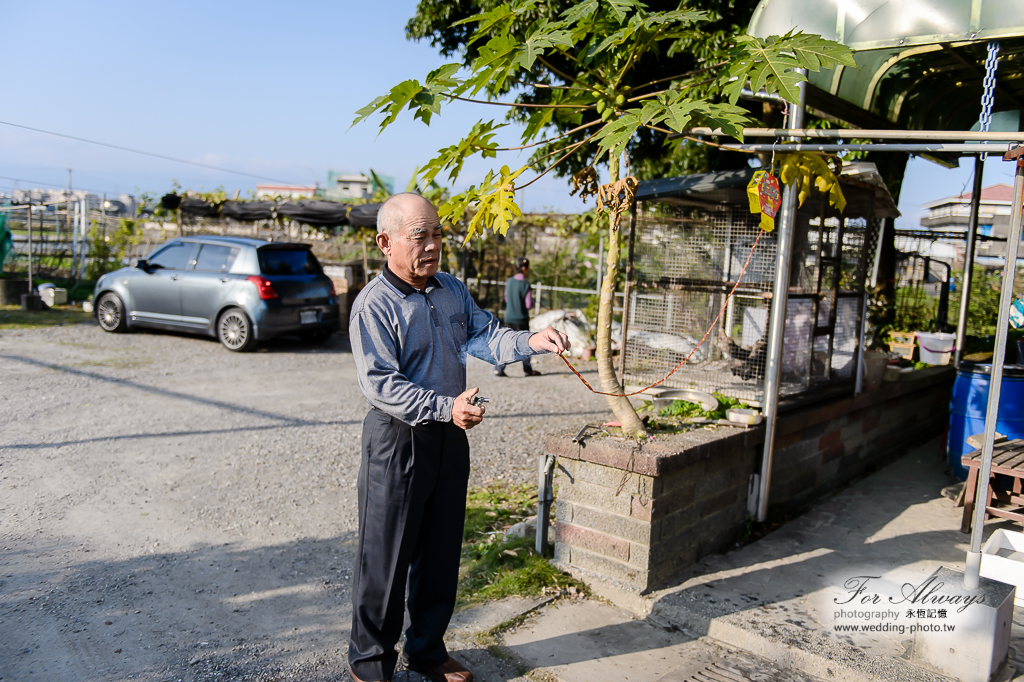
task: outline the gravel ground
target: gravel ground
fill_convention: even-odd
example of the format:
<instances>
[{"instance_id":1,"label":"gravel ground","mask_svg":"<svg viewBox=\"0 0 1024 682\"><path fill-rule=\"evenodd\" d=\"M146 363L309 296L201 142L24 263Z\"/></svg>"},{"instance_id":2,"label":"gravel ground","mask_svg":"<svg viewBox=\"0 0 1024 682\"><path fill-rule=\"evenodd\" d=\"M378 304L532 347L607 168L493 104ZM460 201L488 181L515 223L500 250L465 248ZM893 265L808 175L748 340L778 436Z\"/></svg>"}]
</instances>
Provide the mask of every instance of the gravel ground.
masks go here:
<instances>
[{"instance_id":1,"label":"gravel ground","mask_svg":"<svg viewBox=\"0 0 1024 682\"><path fill-rule=\"evenodd\" d=\"M360 427L367 406L358 389L346 339L338 334L323 348L281 340L250 354L230 354L212 340L166 333L105 334L93 324L0 333L0 665L0 680L345 680L351 564L356 542L356 481ZM508 378L493 377L489 365L470 359L469 382L492 400L484 423L470 432L473 465L471 485L494 479L534 483L545 434L608 416L605 399L591 394L551 356L535 364L546 375L528 379L514 366ZM510 680L516 675L498 664L477 679ZM467 651L469 661L485 653Z\"/></svg>"}]
</instances>

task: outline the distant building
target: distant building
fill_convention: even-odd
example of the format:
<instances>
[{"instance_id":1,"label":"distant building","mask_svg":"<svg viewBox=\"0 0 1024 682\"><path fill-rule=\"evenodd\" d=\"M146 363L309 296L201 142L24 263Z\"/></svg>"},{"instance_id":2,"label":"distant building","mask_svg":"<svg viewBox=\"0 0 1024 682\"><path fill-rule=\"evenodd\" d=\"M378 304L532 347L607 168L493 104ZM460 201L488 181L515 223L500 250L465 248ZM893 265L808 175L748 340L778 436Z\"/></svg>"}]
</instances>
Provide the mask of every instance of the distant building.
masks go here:
<instances>
[{"instance_id":1,"label":"distant building","mask_svg":"<svg viewBox=\"0 0 1024 682\"><path fill-rule=\"evenodd\" d=\"M1012 208L1013 188L1005 183L982 188L979 210L978 232L979 236L1006 237L1009 231L1009 225ZM960 195L938 200L922 205L928 212L920 221L921 227L928 231L961 233L965 235L968 227L973 192L967 192ZM1006 251L1005 242L978 240L976 250L976 262L980 264L996 265L1001 263ZM955 249L957 254L956 263L961 266L964 258L965 244L963 239L938 238L936 246L944 244Z\"/></svg>"},{"instance_id":2,"label":"distant building","mask_svg":"<svg viewBox=\"0 0 1024 682\"><path fill-rule=\"evenodd\" d=\"M104 196L82 190L72 190L71 195L72 202L86 201L88 210L99 211L103 209L105 199L107 214L113 216L134 215L137 205L135 197L129 194L109 194ZM10 198L13 203L18 204L54 205L61 204L68 198L67 189L53 189L33 188L31 189L16 189L12 191Z\"/></svg>"},{"instance_id":3,"label":"distant building","mask_svg":"<svg viewBox=\"0 0 1024 682\"><path fill-rule=\"evenodd\" d=\"M319 194L319 188L314 186L283 185L273 184L258 184L256 190L256 198L263 198L283 197L294 198L316 198Z\"/></svg>"},{"instance_id":4,"label":"distant building","mask_svg":"<svg viewBox=\"0 0 1024 682\"><path fill-rule=\"evenodd\" d=\"M362 174L347 174L334 171L328 171L327 178L327 186L325 192L326 198L335 200L368 199L373 195L373 184L370 178Z\"/></svg>"}]
</instances>

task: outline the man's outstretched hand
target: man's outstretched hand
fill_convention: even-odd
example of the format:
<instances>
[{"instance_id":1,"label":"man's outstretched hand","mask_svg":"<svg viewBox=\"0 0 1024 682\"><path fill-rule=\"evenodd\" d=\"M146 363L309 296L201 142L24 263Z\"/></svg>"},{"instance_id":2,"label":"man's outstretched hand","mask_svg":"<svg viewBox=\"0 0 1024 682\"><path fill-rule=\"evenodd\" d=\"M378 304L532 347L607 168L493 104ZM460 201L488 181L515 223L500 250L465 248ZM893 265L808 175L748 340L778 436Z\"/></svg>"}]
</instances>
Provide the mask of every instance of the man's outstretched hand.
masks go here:
<instances>
[{"instance_id":1,"label":"man's outstretched hand","mask_svg":"<svg viewBox=\"0 0 1024 682\"><path fill-rule=\"evenodd\" d=\"M567 335L557 330L552 327L548 327L530 337L529 344L535 351L546 351L556 353L560 353L570 348L570 343Z\"/></svg>"},{"instance_id":2,"label":"man's outstretched hand","mask_svg":"<svg viewBox=\"0 0 1024 682\"><path fill-rule=\"evenodd\" d=\"M468 430L481 423L486 410L483 406L476 406L471 404L470 400L479 392L479 388L470 388L455 398L452 410L452 421L459 427L465 430Z\"/></svg>"}]
</instances>

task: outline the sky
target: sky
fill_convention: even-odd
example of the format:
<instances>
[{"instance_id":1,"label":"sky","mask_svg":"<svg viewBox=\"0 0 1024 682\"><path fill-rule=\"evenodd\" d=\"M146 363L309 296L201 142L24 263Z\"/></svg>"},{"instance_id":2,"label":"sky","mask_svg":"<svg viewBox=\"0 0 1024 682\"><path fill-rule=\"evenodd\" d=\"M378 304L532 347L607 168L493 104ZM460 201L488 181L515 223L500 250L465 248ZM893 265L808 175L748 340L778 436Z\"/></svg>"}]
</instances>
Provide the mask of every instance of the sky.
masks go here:
<instances>
[{"instance_id":1,"label":"sky","mask_svg":"<svg viewBox=\"0 0 1024 682\"><path fill-rule=\"evenodd\" d=\"M415 168L458 139L477 119L502 117L500 109L464 103L449 104L429 127L404 115L379 136L375 119L351 128L354 112L404 79L420 79L446 61L426 42L408 42L403 28L417 6L413 0L318 2L295 0L289 3L182 0L173 4L103 0L88 3L63 1L29 2L1 2L7 28L1 48L9 84L0 111L0 193L15 187L66 186L70 167L74 187L101 193L167 192L176 180L184 189L223 189L246 196L261 180L87 144L6 125L12 123L132 148L297 184L326 184L327 171L376 172L396 178L396 189L403 190ZM948 170L915 158L910 162L900 203L900 228L917 227L922 204L970 189L973 161L963 161L959 169ZM567 181L548 176L526 189L520 199L526 211L576 211L586 207L569 195ZM490 168L525 162L525 153L469 162L455 185L456 190L479 181ZM1012 165L992 158L986 166L985 184L1012 183ZM515 130L499 133L498 143L516 144Z\"/></svg>"}]
</instances>

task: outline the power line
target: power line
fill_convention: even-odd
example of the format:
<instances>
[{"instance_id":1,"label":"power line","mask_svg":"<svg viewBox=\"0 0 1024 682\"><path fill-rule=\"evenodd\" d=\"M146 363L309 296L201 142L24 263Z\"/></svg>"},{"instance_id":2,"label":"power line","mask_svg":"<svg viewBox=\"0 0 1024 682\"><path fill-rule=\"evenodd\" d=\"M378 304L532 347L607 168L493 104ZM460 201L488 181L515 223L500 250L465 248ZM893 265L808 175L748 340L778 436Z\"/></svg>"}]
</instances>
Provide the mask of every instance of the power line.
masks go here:
<instances>
[{"instance_id":1,"label":"power line","mask_svg":"<svg viewBox=\"0 0 1024 682\"><path fill-rule=\"evenodd\" d=\"M4 180L22 183L31 184L50 189L65 190L66 188L53 183L27 179L2 176L0 176L0 180ZM93 189L86 187L78 186L73 189L84 190L94 194L102 194L104 191ZM119 194L116 192L111 192L107 191L106 193L115 194Z\"/></svg>"},{"instance_id":2,"label":"power line","mask_svg":"<svg viewBox=\"0 0 1024 682\"><path fill-rule=\"evenodd\" d=\"M79 137L4 121L0 121L0 124L73 140L157 158L242 176L284 184L296 184L291 182L234 170L186 160L159 154Z\"/></svg>"}]
</instances>

